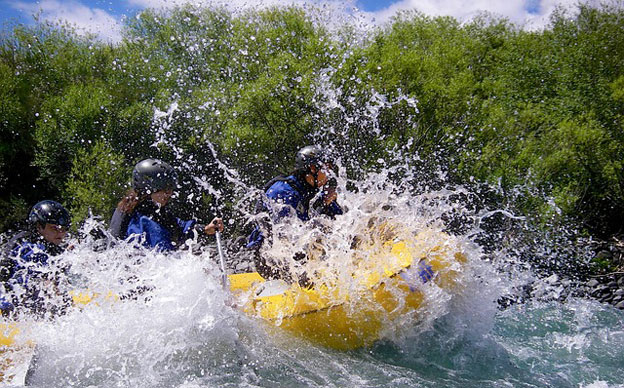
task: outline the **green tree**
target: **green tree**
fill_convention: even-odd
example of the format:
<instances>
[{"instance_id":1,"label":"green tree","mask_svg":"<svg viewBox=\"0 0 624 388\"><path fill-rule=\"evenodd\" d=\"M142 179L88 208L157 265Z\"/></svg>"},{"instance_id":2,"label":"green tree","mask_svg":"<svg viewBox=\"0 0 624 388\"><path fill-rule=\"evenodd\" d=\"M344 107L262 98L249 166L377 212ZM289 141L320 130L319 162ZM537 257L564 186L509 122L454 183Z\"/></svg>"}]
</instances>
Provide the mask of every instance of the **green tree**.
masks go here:
<instances>
[{"instance_id":1,"label":"green tree","mask_svg":"<svg viewBox=\"0 0 624 388\"><path fill-rule=\"evenodd\" d=\"M124 159L123 155L117 154L105 141L97 141L90 150L81 149L76 152L64 191L65 196L68 200L74 226L78 225L89 216L90 211L93 215L103 216L107 223L110 218L117 203L128 188L130 169Z\"/></svg>"}]
</instances>

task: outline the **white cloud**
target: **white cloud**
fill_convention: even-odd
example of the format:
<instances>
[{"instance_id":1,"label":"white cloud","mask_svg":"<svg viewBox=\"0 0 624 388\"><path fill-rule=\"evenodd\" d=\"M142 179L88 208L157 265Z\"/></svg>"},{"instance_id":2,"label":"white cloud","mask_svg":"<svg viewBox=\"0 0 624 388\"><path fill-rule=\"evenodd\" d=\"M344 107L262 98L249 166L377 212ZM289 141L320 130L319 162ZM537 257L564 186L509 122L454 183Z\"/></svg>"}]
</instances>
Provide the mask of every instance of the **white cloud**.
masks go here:
<instances>
[{"instance_id":1,"label":"white cloud","mask_svg":"<svg viewBox=\"0 0 624 388\"><path fill-rule=\"evenodd\" d=\"M33 14L37 14L44 20L53 22L64 21L76 27L77 32L96 34L101 39L106 41L117 42L121 40L121 24L119 20L110 14L103 10L98 8L91 8L77 1L43 0L37 3L30 3L18 1L10 3L12 7Z\"/></svg>"},{"instance_id":2,"label":"white cloud","mask_svg":"<svg viewBox=\"0 0 624 388\"><path fill-rule=\"evenodd\" d=\"M402 0L383 10L378 11L373 15L381 22L387 21L399 11L410 10L416 10L431 16L452 16L461 21L466 21L483 12L487 12L497 16L504 17L517 24L530 29L539 28L546 26L553 11L559 6L566 8L573 8L578 4L579 0L540 0L534 1L524 0Z\"/></svg>"},{"instance_id":3,"label":"white cloud","mask_svg":"<svg viewBox=\"0 0 624 388\"><path fill-rule=\"evenodd\" d=\"M201 7L221 7L234 12L252 9L260 9L275 6L285 6L294 5L306 8L315 7L333 10L336 12L341 12L354 7L356 0L126 0L130 6L142 8L171 8L182 5L191 5Z\"/></svg>"},{"instance_id":4,"label":"white cloud","mask_svg":"<svg viewBox=\"0 0 624 388\"><path fill-rule=\"evenodd\" d=\"M448 15L465 22L483 11L507 18L512 22L530 29L540 28L547 25L551 14L556 7L575 7L579 0L399 0L387 8L374 12L364 12L355 8L357 0L124 0L129 7L139 9L148 8L170 8L185 4L222 7L234 12L254 8L285 5L297 5L305 8L314 7L320 8L324 13L319 17L329 28L349 23L363 31L388 21L400 11L416 10L432 16ZM40 15L44 20L55 21L64 20L76 26L79 31L85 31L98 35L101 39L116 42L121 40L121 23L119 19L101 9L88 7L78 0L42 0L37 3L15 0L10 5L14 8ZM601 0L583 0L596 6Z\"/></svg>"},{"instance_id":5,"label":"white cloud","mask_svg":"<svg viewBox=\"0 0 624 388\"><path fill-rule=\"evenodd\" d=\"M172 8L176 6L189 4L196 6L213 6L224 7L228 9L241 9L272 6L279 5L297 4L301 5L306 2L303 0L258 0L254 1L246 0L233 0L229 1L223 0L128 0L128 3L133 6L148 8Z\"/></svg>"},{"instance_id":6,"label":"white cloud","mask_svg":"<svg viewBox=\"0 0 624 388\"><path fill-rule=\"evenodd\" d=\"M356 10L355 4L357 0L127 0L130 6L141 8L146 8L167 9L182 5L190 5L200 7L211 7L224 8L236 14L236 13L252 9L262 9L274 6L287 6L294 5L309 10L321 11L313 13L321 23L330 29L334 27L340 27L348 23L354 25L358 26L364 30L372 27L372 18L365 13Z\"/></svg>"},{"instance_id":7,"label":"white cloud","mask_svg":"<svg viewBox=\"0 0 624 388\"><path fill-rule=\"evenodd\" d=\"M575 8L579 0L399 0L385 9L374 12L354 11L356 0L210 0L127 0L131 5L140 7L168 8L183 4L191 4L197 6L221 6L233 11L237 11L252 8L260 8L277 5L319 6L329 13L333 13L330 23L343 23L351 20L364 29L368 28L362 24L381 24L388 21L400 11L411 10L416 10L431 16L452 16L461 21L467 21L479 14L485 12L508 19L512 22L529 29L541 28L547 25L551 14L558 7ZM598 5L602 0L580 0L582 2Z\"/></svg>"}]
</instances>

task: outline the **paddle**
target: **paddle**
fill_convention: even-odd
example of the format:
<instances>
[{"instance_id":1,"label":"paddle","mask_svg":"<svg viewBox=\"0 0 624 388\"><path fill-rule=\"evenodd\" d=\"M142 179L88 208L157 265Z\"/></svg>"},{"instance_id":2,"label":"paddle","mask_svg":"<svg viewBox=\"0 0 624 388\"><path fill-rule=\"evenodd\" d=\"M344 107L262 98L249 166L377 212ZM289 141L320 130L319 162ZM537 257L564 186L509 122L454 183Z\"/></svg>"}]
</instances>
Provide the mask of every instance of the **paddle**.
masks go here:
<instances>
[{"instance_id":1,"label":"paddle","mask_svg":"<svg viewBox=\"0 0 624 388\"><path fill-rule=\"evenodd\" d=\"M222 285L225 291L228 291L229 287L228 282L228 280L225 267L225 261L224 254L221 242L221 235L219 231L216 231L215 236L216 236L217 248L219 256L220 267L222 274Z\"/></svg>"}]
</instances>

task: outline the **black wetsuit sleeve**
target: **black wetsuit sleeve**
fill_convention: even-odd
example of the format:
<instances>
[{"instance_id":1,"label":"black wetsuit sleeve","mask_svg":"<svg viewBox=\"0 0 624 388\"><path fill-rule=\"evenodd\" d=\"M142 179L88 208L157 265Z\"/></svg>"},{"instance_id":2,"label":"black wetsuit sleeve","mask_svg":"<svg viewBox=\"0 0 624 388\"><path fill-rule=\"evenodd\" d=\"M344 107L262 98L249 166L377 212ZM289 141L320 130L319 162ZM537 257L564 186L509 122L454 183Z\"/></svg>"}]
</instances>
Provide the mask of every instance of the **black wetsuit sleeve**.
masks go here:
<instances>
[{"instance_id":1,"label":"black wetsuit sleeve","mask_svg":"<svg viewBox=\"0 0 624 388\"><path fill-rule=\"evenodd\" d=\"M127 231L131 216L130 214L127 214L116 208L115 211L111 219L110 224L110 231L113 236L117 238L124 239L127 237Z\"/></svg>"}]
</instances>

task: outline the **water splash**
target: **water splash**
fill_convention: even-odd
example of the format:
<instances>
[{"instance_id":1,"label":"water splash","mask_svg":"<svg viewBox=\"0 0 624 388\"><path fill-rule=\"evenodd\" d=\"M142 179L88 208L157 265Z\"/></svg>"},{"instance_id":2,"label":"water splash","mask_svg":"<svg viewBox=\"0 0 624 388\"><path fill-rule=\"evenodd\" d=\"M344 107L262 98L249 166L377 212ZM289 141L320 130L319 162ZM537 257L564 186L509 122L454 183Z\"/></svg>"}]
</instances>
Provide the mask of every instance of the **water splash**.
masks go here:
<instances>
[{"instance_id":1,"label":"water splash","mask_svg":"<svg viewBox=\"0 0 624 388\"><path fill-rule=\"evenodd\" d=\"M167 255L113 240L95 238L88 230L103 226L93 219L86 221L83 238L57 260L72 265L69 287L120 296L121 301L104 299L50 321L39 322L29 336L40 346L39 362L32 380L36 386L125 386L132 387L177 386L181 387L262 385L307 386L564 386L616 384L622 380L622 313L594 303L564 296L559 284L549 276L540 277L533 263L554 260L563 243L552 236L536 238L531 244L521 243L536 236L526 234L527 220L499 202L488 200L503 195L497 187L452 183L444 165L444 152L428 157L442 162L430 166L415 150L418 139L406 139L384 154L360 146L360 137L387 140L379 125L380 114L401 106L406 125L419 126L418 102L399 91L389 96L370 88L364 104L356 104L356 95L331 80L349 56L349 52L334 65L322 69L312 83L314 107L320 112L338 113L335 121L315 116L318 131L305 140L325 145L337 156L339 201L347 211L332 222L319 216L307 225L296 220L278 225L265 254L289 264L295 278L302 273L330 273L342 293L356 292L360 284L351 275L358 263L392 239L411 241L418 232L431 231L430 236L448 236L422 241L429 247L446 244L465 253L470 260L458 280L463 291L455 294L434 285L424 289L425 306L418 317L407 315L385 327L382 341L365 350L343 353L321 348L229 307L228 294L221 289L214 249L190 240L188 251ZM176 69L160 69L175 80L168 107L153 110L153 152L169 155L182 176L180 202L199 216L204 193L214 197L220 212L230 201L231 227L242 238L242 231L258 218L251 210L262 191L242 175L203 132L209 118L219 116L217 97L207 95L196 111L183 101L197 82L218 83L210 78L192 80ZM201 60L214 42L195 42L193 36L171 36L193 60ZM501 311L497 302L502 295L515 295L526 284L533 284L533 299ZM232 271L251 269L248 254L232 239L228 244ZM200 144L196 147L185 147L184 140L174 135L176 126L184 126ZM300 251L320 260L303 265L293 260L293 254ZM197 164L199 149L215 161L208 166ZM221 76L234 77L233 64L222 70ZM254 55L250 49L242 48L236 55ZM213 184L215 174L222 178L219 186Z\"/></svg>"}]
</instances>

